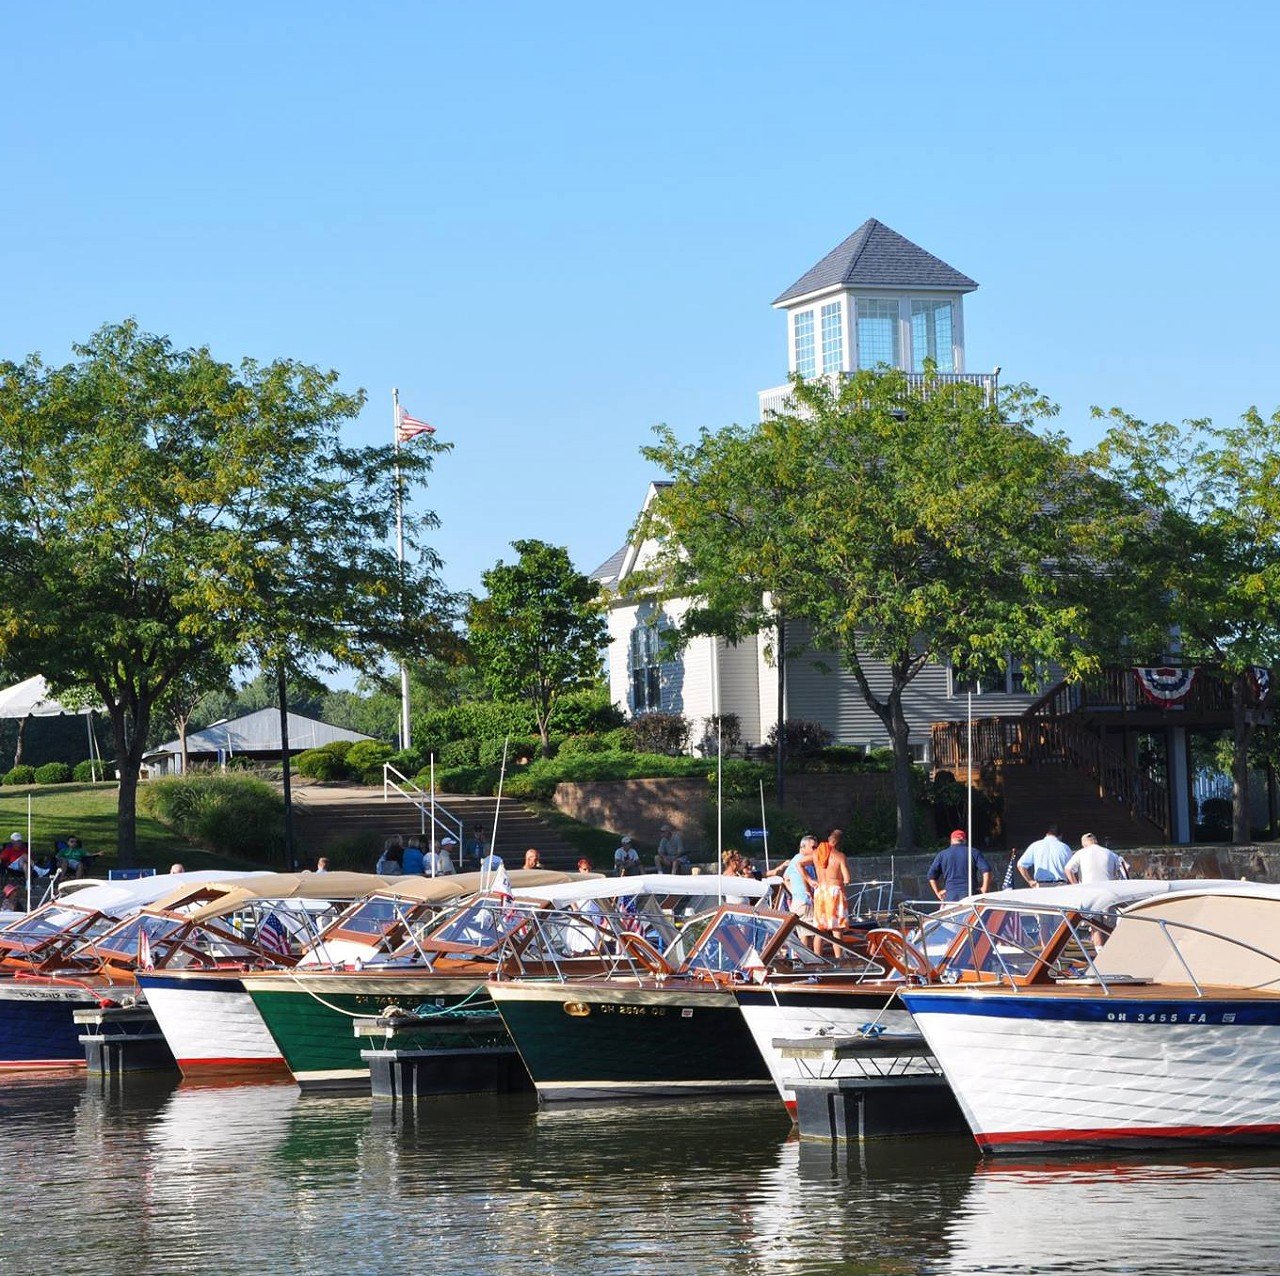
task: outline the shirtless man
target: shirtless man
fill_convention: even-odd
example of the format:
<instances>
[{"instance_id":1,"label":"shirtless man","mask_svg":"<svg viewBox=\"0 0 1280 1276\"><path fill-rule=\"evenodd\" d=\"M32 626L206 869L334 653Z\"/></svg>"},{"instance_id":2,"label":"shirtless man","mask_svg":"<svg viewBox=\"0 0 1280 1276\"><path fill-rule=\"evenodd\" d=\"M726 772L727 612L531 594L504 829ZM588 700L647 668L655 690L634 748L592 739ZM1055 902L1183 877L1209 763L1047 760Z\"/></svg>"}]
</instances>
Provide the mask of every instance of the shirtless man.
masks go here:
<instances>
[{"instance_id":1,"label":"shirtless man","mask_svg":"<svg viewBox=\"0 0 1280 1276\"><path fill-rule=\"evenodd\" d=\"M848 919L844 888L850 880L847 858L839 848L842 837L842 829L832 829L825 840L816 847L814 861L817 873L817 883L813 895L814 926L834 939L841 937ZM834 942L830 942L831 954L835 958L840 950ZM815 945L815 953L821 954L822 943L820 939Z\"/></svg>"}]
</instances>

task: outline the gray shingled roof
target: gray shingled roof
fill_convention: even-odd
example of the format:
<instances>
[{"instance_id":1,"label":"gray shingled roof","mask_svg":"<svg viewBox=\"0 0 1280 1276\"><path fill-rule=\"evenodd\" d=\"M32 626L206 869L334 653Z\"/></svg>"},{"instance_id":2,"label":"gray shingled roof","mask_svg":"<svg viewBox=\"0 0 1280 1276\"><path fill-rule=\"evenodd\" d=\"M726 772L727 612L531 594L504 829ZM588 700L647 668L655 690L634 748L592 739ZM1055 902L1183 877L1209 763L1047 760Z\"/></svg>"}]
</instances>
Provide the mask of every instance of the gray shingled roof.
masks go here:
<instances>
[{"instance_id":1,"label":"gray shingled roof","mask_svg":"<svg viewBox=\"0 0 1280 1276\"><path fill-rule=\"evenodd\" d=\"M616 581L629 545L624 544L597 568L589 574L591 579L602 584L609 584Z\"/></svg>"},{"instance_id":2,"label":"gray shingled roof","mask_svg":"<svg viewBox=\"0 0 1280 1276\"><path fill-rule=\"evenodd\" d=\"M188 753L216 753L220 748L232 754L281 751L280 719L278 709L269 707L187 734ZM291 754L337 741L363 741L372 737L294 713L288 712L288 729ZM178 754L181 750L181 741L176 739L165 743L148 752L148 758L160 754Z\"/></svg>"},{"instance_id":3,"label":"gray shingled roof","mask_svg":"<svg viewBox=\"0 0 1280 1276\"><path fill-rule=\"evenodd\" d=\"M968 292L979 287L976 282L872 217L778 297L773 304L778 305L793 298L831 287L870 287L937 288Z\"/></svg>"}]
</instances>

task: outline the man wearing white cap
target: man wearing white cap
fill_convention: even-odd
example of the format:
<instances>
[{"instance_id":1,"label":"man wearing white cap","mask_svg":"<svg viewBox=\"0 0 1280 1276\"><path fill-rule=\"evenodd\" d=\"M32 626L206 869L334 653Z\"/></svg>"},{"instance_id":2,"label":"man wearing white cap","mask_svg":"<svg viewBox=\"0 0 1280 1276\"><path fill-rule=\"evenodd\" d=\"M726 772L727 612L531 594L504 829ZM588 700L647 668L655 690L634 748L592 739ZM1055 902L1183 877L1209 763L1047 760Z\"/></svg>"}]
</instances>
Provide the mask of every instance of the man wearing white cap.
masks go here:
<instances>
[{"instance_id":1,"label":"man wearing white cap","mask_svg":"<svg viewBox=\"0 0 1280 1276\"><path fill-rule=\"evenodd\" d=\"M638 874L641 869L641 862L639 852L635 849L630 834L621 838L620 846L615 850L614 857L615 869L619 876L624 876Z\"/></svg>"},{"instance_id":2,"label":"man wearing white cap","mask_svg":"<svg viewBox=\"0 0 1280 1276\"><path fill-rule=\"evenodd\" d=\"M430 877L452 875L456 872L451 856L452 849L457 846L456 839L446 836L439 844L437 849L428 850L424 857L424 873Z\"/></svg>"},{"instance_id":3,"label":"man wearing white cap","mask_svg":"<svg viewBox=\"0 0 1280 1276\"><path fill-rule=\"evenodd\" d=\"M24 836L16 831L11 834L9 842L0 852L0 868L24 875L27 871L29 852ZM43 877L48 875L49 869L40 866L32 860L29 867L35 876Z\"/></svg>"}]
</instances>

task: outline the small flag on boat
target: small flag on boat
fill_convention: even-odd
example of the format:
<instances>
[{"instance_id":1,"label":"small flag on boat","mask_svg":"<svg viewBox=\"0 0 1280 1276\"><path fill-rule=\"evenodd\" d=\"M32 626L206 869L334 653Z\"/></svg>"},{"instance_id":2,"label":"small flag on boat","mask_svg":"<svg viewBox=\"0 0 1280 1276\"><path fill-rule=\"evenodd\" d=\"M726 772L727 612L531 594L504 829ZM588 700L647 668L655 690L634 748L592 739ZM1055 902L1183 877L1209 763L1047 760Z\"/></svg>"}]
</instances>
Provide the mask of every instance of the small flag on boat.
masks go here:
<instances>
[{"instance_id":1,"label":"small flag on boat","mask_svg":"<svg viewBox=\"0 0 1280 1276\"><path fill-rule=\"evenodd\" d=\"M402 443L424 434L435 434L435 427L424 421L414 418L401 407L396 425L396 441Z\"/></svg>"},{"instance_id":2,"label":"small flag on boat","mask_svg":"<svg viewBox=\"0 0 1280 1276\"><path fill-rule=\"evenodd\" d=\"M288 933L277 913L273 912L260 923L257 932L257 945L267 952L286 957L290 952Z\"/></svg>"},{"instance_id":3,"label":"small flag on boat","mask_svg":"<svg viewBox=\"0 0 1280 1276\"><path fill-rule=\"evenodd\" d=\"M1002 889L1007 890L1012 889L1015 884L1015 874L1016 858L1018 853L1016 847L1010 854L1009 860L1003 880Z\"/></svg>"},{"instance_id":4,"label":"small flag on boat","mask_svg":"<svg viewBox=\"0 0 1280 1276\"><path fill-rule=\"evenodd\" d=\"M741 968L744 974L757 983L763 983L767 973L767 969L758 951L754 945L749 948L742 961Z\"/></svg>"},{"instance_id":5,"label":"small flag on boat","mask_svg":"<svg viewBox=\"0 0 1280 1276\"><path fill-rule=\"evenodd\" d=\"M144 923L140 923L139 927L137 957L137 965L140 970L154 970L154 962L149 937Z\"/></svg>"}]
</instances>

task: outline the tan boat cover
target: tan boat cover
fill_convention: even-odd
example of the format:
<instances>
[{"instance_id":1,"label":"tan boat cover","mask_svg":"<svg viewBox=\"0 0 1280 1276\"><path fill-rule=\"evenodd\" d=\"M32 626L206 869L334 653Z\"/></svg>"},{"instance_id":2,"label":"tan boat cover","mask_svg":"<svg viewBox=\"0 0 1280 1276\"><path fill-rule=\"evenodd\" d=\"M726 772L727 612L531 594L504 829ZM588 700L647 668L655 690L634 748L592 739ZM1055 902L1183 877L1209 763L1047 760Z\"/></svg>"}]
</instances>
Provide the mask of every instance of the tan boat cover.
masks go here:
<instances>
[{"instance_id":1,"label":"tan boat cover","mask_svg":"<svg viewBox=\"0 0 1280 1276\"><path fill-rule=\"evenodd\" d=\"M492 872L479 871L432 878L419 876L403 877L395 880L385 889L380 890L379 894L428 903L445 902L473 894L493 884L494 876ZM601 875L572 874L547 870L520 870L509 871L509 878L512 888L520 890L581 880Z\"/></svg>"},{"instance_id":2,"label":"tan boat cover","mask_svg":"<svg viewBox=\"0 0 1280 1276\"><path fill-rule=\"evenodd\" d=\"M1194 981L1202 986L1250 989L1280 989L1280 888L1274 885L1241 883L1208 891L1191 889L1137 903L1122 913L1116 929L1095 960L1101 975L1127 975L1167 984L1187 985Z\"/></svg>"},{"instance_id":3,"label":"tan boat cover","mask_svg":"<svg viewBox=\"0 0 1280 1276\"><path fill-rule=\"evenodd\" d=\"M335 872L264 873L234 880L191 883L176 887L150 904L151 909L179 911L193 920L200 921L227 914L255 900L288 898L347 901L361 898L397 880L373 874L339 871Z\"/></svg>"}]
</instances>

